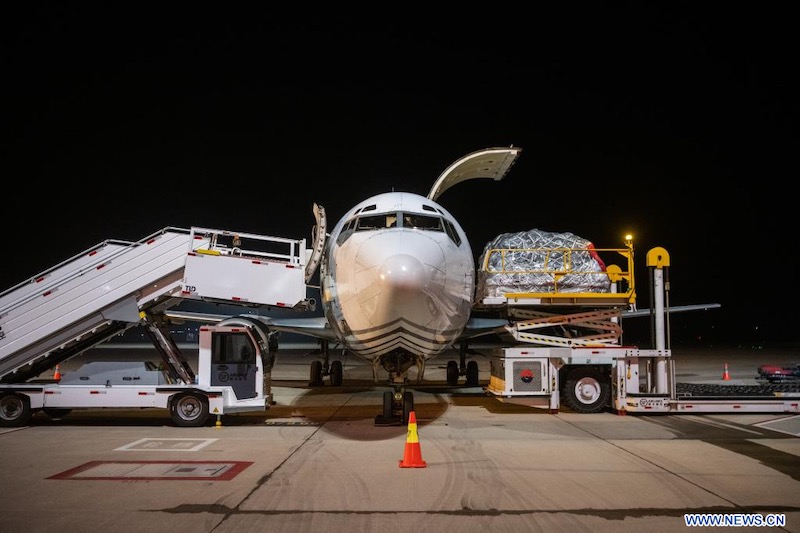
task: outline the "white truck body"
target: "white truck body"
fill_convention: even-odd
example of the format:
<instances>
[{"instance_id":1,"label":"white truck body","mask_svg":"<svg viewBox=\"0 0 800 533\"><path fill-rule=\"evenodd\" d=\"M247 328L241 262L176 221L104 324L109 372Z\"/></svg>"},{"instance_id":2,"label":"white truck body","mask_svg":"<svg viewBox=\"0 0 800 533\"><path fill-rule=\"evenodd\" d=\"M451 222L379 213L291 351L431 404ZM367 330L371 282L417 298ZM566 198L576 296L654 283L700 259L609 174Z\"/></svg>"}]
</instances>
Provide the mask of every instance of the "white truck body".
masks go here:
<instances>
[{"instance_id":1,"label":"white truck body","mask_svg":"<svg viewBox=\"0 0 800 533\"><path fill-rule=\"evenodd\" d=\"M564 406L578 412L597 412L610 408L618 414L771 412L776 413L800 413L800 392L760 386L730 386L711 384L682 385L675 382L674 363L669 350L643 350L631 347L577 347L573 348L530 347L518 346L498 349L491 358L490 382L486 390L500 401L558 412Z\"/></svg>"},{"instance_id":2,"label":"white truck body","mask_svg":"<svg viewBox=\"0 0 800 533\"><path fill-rule=\"evenodd\" d=\"M275 356L265 329L254 326L204 326L200 328L197 370L194 383L174 382L164 369L154 368L141 362L90 363L69 374L60 382L33 382L14 384L0 384L0 426L17 426L26 424L38 409L54 416L61 416L76 409L119 408L151 408L168 409L175 424L179 426L200 426L206 424L210 417L250 411L266 411L271 403L271 371Z\"/></svg>"}]
</instances>

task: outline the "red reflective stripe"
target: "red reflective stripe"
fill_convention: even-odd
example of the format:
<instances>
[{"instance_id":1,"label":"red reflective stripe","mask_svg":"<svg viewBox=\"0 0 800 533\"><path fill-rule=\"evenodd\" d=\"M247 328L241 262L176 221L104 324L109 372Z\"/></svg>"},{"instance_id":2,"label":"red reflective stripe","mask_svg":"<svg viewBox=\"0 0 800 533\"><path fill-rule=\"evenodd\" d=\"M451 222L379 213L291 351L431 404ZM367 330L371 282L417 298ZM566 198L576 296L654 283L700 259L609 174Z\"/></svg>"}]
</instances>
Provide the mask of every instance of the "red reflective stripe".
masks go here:
<instances>
[{"instance_id":1,"label":"red reflective stripe","mask_svg":"<svg viewBox=\"0 0 800 533\"><path fill-rule=\"evenodd\" d=\"M91 256L96 254L98 252L95 250L93 251L92 251L87 255Z\"/></svg>"},{"instance_id":2,"label":"red reflective stripe","mask_svg":"<svg viewBox=\"0 0 800 533\"><path fill-rule=\"evenodd\" d=\"M49 296L51 293L52 295L52 291L47 291L42 294L43 297Z\"/></svg>"},{"instance_id":3,"label":"red reflective stripe","mask_svg":"<svg viewBox=\"0 0 800 533\"><path fill-rule=\"evenodd\" d=\"M154 241L155 243L155 239L151 239L145 243L148 244L148 245L153 243Z\"/></svg>"},{"instance_id":4,"label":"red reflective stripe","mask_svg":"<svg viewBox=\"0 0 800 533\"><path fill-rule=\"evenodd\" d=\"M104 268L104 266L107 266L104 264L103 265L99 265L99 266L95 268L98 270Z\"/></svg>"}]
</instances>

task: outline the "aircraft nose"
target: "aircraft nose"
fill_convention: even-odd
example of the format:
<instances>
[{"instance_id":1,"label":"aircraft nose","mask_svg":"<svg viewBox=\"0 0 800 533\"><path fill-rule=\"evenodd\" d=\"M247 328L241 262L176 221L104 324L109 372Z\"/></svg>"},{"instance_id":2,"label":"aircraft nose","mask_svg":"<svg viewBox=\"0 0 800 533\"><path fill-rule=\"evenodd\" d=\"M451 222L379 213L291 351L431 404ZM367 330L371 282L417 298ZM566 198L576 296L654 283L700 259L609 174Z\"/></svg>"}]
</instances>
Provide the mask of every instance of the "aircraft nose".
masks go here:
<instances>
[{"instance_id":1,"label":"aircraft nose","mask_svg":"<svg viewBox=\"0 0 800 533\"><path fill-rule=\"evenodd\" d=\"M408 291L422 290L427 286L427 279L426 270L420 261L411 255L403 254L399 254L388 257L380 267L378 273L381 284L388 288L395 290Z\"/></svg>"}]
</instances>

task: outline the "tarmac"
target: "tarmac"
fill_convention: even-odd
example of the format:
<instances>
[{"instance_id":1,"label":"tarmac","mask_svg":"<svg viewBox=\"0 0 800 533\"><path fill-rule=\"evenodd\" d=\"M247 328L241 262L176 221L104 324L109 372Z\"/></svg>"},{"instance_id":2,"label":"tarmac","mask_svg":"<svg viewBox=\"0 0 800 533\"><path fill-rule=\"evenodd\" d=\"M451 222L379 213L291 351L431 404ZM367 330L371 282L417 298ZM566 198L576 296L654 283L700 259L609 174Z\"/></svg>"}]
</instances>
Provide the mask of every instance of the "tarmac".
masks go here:
<instances>
[{"instance_id":1,"label":"tarmac","mask_svg":"<svg viewBox=\"0 0 800 533\"><path fill-rule=\"evenodd\" d=\"M225 417L218 424L197 428L174 428L167 413L149 410L99 410L76 412L56 421L38 413L27 427L0 429L0 473L5 502L0 511L0 531L229 532L490 531L684 531L687 515L698 513L730 520L776 520L778 530L800 532L800 416L781 413L639 415L555 413L500 402L479 387L445 387L445 355L430 361L424 383L414 388L416 427L375 427L384 388L369 381L370 367L346 359L343 387L307 387L312 353L282 350L272 377L276 404L266 412ZM678 379L699 383L721 382L724 363L729 365L728 383L750 384L758 364L793 362L795 353L744 352L675 352ZM482 383L488 382L489 359L477 355ZM412 449L425 466L400 467ZM121 356L98 349L86 353L88 360Z\"/></svg>"}]
</instances>

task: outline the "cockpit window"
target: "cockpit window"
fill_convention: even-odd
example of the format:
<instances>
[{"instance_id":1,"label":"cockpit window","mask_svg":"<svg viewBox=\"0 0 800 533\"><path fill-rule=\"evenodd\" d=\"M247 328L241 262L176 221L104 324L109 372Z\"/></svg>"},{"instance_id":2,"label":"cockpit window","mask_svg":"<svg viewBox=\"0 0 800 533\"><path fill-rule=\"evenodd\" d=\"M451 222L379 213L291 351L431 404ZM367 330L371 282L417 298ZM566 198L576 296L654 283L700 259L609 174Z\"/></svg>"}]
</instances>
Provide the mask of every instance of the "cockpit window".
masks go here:
<instances>
[{"instance_id":1,"label":"cockpit window","mask_svg":"<svg viewBox=\"0 0 800 533\"><path fill-rule=\"evenodd\" d=\"M337 239L337 244L341 246L343 242L344 242L353 234L354 230L356 224L358 219L354 218L345 223L342 228Z\"/></svg>"},{"instance_id":2,"label":"cockpit window","mask_svg":"<svg viewBox=\"0 0 800 533\"><path fill-rule=\"evenodd\" d=\"M366 231L385 228L397 227L397 215L394 213L384 215L361 216L358 220L356 231Z\"/></svg>"},{"instance_id":3,"label":"cockpit window","mask_svg":"<svg viewBox=\"0 0 800 533\"><path fill-rule=\"evenodd\" d=\"M439 231L444 231L441 218L437 216L432 216L408 213L403 213L403 227L426 230Z\"/></svg>"},{"instance_id":4,"label":"cockpit window","mask_svg":"<svg viewBox=\"0 0 800 533\"><path fill-rule=\"evenodd\" d=\"M372 231L381 229L401 227L408 229L427 231L445 232L456 245L460 247L461 241L453 224L440 216L434 216L415 213L405 213L401 212L376 215L364 215L362 210L362 215L353 218L344 225L337 239L337 244L341 245L355 232Z\"/></svg>"},{"instance_id":5,"label":"cockpit window","mask_svg":"<svg viewBox=\"0 0 800 533\"><path fill-rule=\"evenodd\" d=\"M450 238L452 240L456 243L457 247L461 245L461 240L453 224L449 220L443 219L445 226L445 230Z\"/></svg>"}]
</instances>

